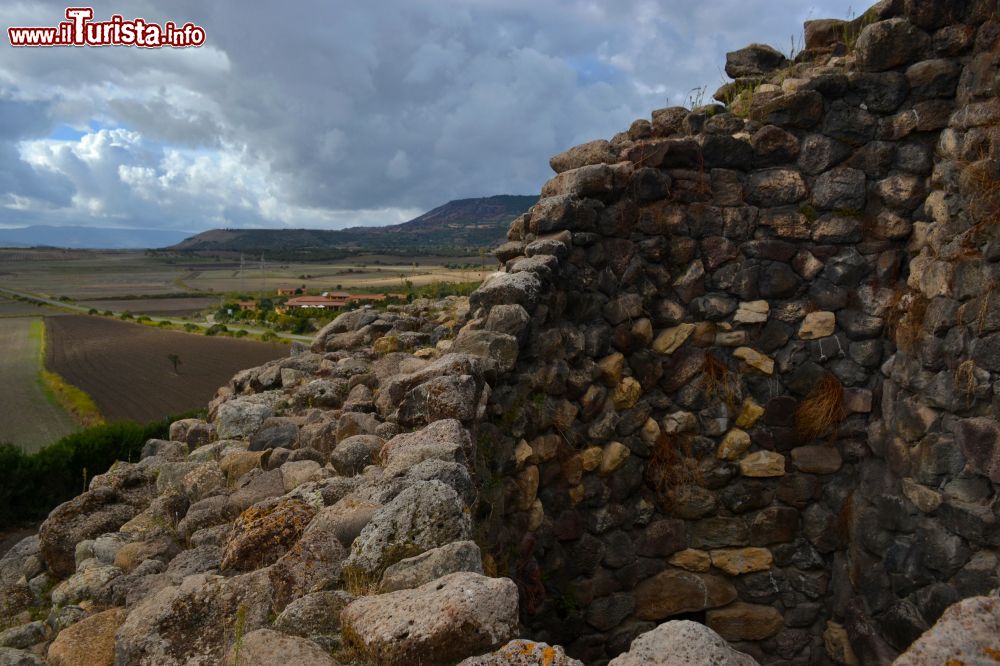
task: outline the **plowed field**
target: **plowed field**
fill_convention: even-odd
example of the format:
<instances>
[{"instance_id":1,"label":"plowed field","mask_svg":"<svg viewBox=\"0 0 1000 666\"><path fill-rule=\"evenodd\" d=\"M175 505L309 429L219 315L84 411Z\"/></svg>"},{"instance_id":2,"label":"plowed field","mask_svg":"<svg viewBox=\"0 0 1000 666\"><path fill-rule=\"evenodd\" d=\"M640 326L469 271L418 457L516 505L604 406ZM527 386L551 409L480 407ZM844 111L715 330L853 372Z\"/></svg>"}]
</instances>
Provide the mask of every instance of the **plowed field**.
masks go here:
<instances>
[{"instance_id":1,"label":"plowed field","mask_svg":"<svg viewBox=\"0 0 1000 666\"><path fill-rule=\"evenodd\" d=\"M48 330L46 367L92 396L106 420L129 419L144 423L189 410L205 407L218 388L226 383L238 371L287 355L288 347L284 345L183 333L98 317L68 315L46 318ZM181 359L175 373L170 354L175 354Z\"/></svg>"}]
</instances>

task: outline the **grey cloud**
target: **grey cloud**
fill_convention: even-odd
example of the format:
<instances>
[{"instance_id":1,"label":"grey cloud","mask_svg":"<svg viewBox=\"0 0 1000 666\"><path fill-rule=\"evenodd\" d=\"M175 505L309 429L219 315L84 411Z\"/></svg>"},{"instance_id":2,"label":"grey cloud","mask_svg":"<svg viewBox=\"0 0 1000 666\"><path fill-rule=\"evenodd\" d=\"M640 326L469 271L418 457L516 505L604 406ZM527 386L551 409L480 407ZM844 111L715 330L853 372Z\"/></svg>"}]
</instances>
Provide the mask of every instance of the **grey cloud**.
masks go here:
<instances>
[{"instance_id":1,"label":"grey cloud","mask_svg":"<svg viewBox=\"0 0 1000 666\"><path fill-rule=\"evenodd\" d=\"M103 152L100 160L88 162L66 154L54 157L48 170L17 163L0 171L0 195L34 198L53 218L73 212L123 224L154 224L184 228L229 224L345 225L386 219L382 209L425 209L460 196L536 192L548 176L547 157L576 143L613 134L654 108L682 103L693 87L706 85L708 97L720 83L725 52L759 40L785 49L805 18L848 15L849 0L736 0L548 2L525 0L417 3L407 0L360 4L315 2L251 3L182 1L95 6L99 19L116 12L158 21L193 21L206 27L209 41L203 49L151 51L130 48L0 50L0 156L16 155L21 141L42 139L59 124L121 126L142 135L135 147ZM0 8L1 20L55 23L66 5L49 2ZM78 200L101 201L94 211L66 210L74 193ZM183 192L170 192L170 183L183 183ZM167 158L178 147L184 158Z\"/></svg>"}]
</instances>

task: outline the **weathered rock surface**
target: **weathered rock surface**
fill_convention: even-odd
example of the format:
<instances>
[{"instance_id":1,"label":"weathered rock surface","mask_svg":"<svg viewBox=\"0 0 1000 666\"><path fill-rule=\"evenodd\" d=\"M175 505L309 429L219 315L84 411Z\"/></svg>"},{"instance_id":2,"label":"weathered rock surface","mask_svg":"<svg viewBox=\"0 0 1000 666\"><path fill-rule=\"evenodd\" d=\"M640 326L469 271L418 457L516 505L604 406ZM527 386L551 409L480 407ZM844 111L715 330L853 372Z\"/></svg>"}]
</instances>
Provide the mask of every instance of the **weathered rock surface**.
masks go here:
<instances>
[{"instance_id":1,"label":"weathered rock surface","mask_svg":"<svg viewBox=\"0 0 1000 666\"><path fill-rule=\"evenodd\" d=\"M222 663L227 666L269 666L282 663L289 664L300 664L304 666L336 666L337 662L318 645L312 641L302 638L288 635L268 629L258 629L245 635L230 649Z\"/></svg>"},{"instance_id":2,"label":"weathered rock surface","mask_svg":"<svg viewBox=\"0 0 1000 666\"><path fill-rule=\"evenodd\" d=\"M383 593L418 587L448 574L465 571L482 574L482 557L479 547L472 541L457 541L400 561L386 569L379 585L379 592Z\"/></svg>"},{"instance_id":3,"label":"weathered rock surface","mask_svg":"<svg viewBox=\"0 0 1000 666\"><path fill-rule=\"evenodd\" d=\"M47 657L48 663L54 666L114 665L115 633L125 620L126 612L124 608L113 608L90 616L62 630L48 648Z\"/></svg>"},{"instance_id":4,"label":"weathered rock surface","mask_svg":"<svg viewBox=\"0 0 1000 666\"><path fill-rule=\"evenodd\" d=\"M960 602L947 609L936 623L922 635L893 663L897 666L915 666L919 664L942 663L988 663L997 661L1000 656L1000 596L994 595L987 597L973 597Z\"/></svg>"},{"instance_id":5,"label":"weathered rock surface","mask_svg":"<svg viewBox=\"0 0 1000 666\"><path fill-rule=\"evenodd\" d=\"M471 657L460 662L458 666L582 666L582 662L567 656L562 647L520 639L511 641L499 649L491 653L476 657Z\"/></svg>"},{"instance_id":6,"label":"weathered rock surface","mask_svg":"<svg viewBox=\"0 0 1000 666\"><path fill-rule=\"evenodd\" d=\"M758 663L747 655L733 649L720 637L706 626L690 621L672 621L661 624L653 631L643 634L633 641L628 651L612 660L608 666L754 666Z\"/></svg>"},{"instance_id":7,"label":"weathered rock surface","mask_svg":"<svg viewBox=\"0 0 1000 666\"><path fill-rule=\"evenodd\" d=\"M431 665L451 663L467 655L489 651L513 638L517 631L517 588L508 579L493 579L472 573L454 573L417 588L357 599L342 612L342 622L346 639L377 663L389 665L420 663Z\"/></svg>"},{"instance_id":8,"label":"weathered rock surface","mask_svg":"<svg viewBox=\"0 0 1000 666\"><path fill-rule=\"evenodd\" d=\"M272 609L270 584L264 571L228 578L200 574L186 577L179 585L167 587L149 596L131 611L118 631L115 647L115 663L148 665L159 664L216 664L222 660L236 636L238 622L242 632L247 633L269 626Z\"/></svg>"},{"instance_id":9,"label":"weathered rock surface","mask_svg":"<svg viewBox=\"0 0 1000 666\"><path fill-rule=\"evenodd\" d=\"M416 483L402 492L386 505L374 513L371 520L354 541L346 567L361 576L371 577L377 582L386 568L401 560L449 543L467 539L471 531L471 519L466 507L453 489L439 481L425 481Z\"/></svg>"}]
</instances>

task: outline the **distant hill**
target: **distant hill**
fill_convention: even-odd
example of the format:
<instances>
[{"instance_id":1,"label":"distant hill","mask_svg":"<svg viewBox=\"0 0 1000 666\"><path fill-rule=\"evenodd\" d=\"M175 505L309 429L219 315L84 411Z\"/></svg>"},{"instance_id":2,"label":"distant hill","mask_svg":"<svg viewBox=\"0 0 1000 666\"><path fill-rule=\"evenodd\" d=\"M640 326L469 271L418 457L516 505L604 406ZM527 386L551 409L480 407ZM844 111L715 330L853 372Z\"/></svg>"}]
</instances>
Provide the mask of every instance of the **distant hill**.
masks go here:
<instances>
[{"instance_id":1,"label":"distant hill","mask_svg":"<svg viewBox=\"0 0 1000 666\"><path fill-rule=\"evenodd\" d=\"M182 241L190 233L182 231L95 227L37 225L19 228L0 229L0 247L33 247L44 246L64 248L91 249L140 249L161 247Z\"/></svg>"},{"instance_id":2,"label":"distant hill","mask_svg":"<svg viewBox=\"0 0 1000 666\"><path fill-rule=\"evenodd\" d=\"M482 248L491 248L504 241L510 223L536 203L538 196L497 195L483 198L462 199L449 202L405 223L380 227L357 227L340 230L285 229L230 229L212 230L196 235L166 249L175 251L267 253L275 257L320 258L362 252L388 252L400 254L445 254L456 255L473 253Z\"/></svg>"}]
</instances>

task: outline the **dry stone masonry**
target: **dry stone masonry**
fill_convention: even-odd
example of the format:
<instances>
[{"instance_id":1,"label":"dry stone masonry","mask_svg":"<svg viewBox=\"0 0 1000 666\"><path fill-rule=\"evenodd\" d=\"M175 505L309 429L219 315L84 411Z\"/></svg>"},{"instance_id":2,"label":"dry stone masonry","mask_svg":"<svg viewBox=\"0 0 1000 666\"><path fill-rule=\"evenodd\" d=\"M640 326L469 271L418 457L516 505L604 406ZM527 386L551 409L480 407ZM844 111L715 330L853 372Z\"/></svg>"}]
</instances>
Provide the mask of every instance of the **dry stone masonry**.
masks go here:
<instances>
[{"instance_id":1,"label":"dry stone masonry","mask_svg":"<svg viewBox=\"0 0 1000 666\"><path fill-rule=\"evenodd\" d=\"M0 664L352 664L575 665L991 663L1000 657L1000 423L1000 18L993 0L884 0L854 21L812 21L806 25L806 49L793 59L757 43L727 56L726 72L733 78L705 108L662 108L615 137L578 146L551 159L554 176L496 253L501 268L470 297L345 313L288 357L237 374L209 406L209 417L174 422L168 440L147 442L140 462L116 464L0 559Z\"/></svg>"}]
</instances>

